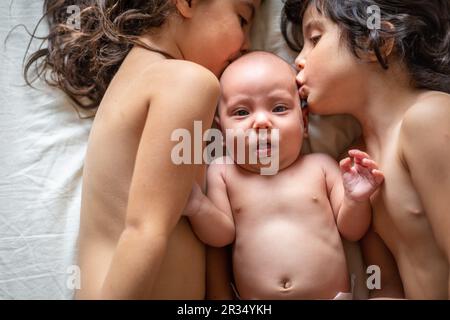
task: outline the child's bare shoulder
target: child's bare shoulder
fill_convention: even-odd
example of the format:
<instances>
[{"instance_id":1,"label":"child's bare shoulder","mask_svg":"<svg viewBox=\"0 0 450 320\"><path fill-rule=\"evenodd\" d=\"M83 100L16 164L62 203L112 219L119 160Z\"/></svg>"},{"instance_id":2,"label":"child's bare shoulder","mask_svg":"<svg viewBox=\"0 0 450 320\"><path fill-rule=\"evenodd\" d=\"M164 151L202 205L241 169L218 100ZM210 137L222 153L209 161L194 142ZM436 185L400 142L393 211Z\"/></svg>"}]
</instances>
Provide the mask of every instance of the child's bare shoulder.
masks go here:
<instances>
[{"instance_id":1,"label":"child's bare shoulder","mask_svg":"<svg viewBox=\"0 0 450 320\"><path fill-rule=\"evenodd\" d=\"M192 62L181 60L163 60L163 61L149 65L144 72L144 76L153 78L151 80L157 80L156 84L160 83L163 87L169 85L174 89L178 89L185 88L189 90L193 90L194 93L199 92L211 91L218 92L220 91L220 86L217 77L210 71L202 66Z\"/></svg>"},{"instance_id":2,"label":"child's bare shoulder","mask_svg":"<svg viewBox=\"0 0 450 320\"><path fill-rule=\"evenodd\" d=\"M443 147L442 144L448 144L450 137L450 95L440 92L428 92L419 98L415 104L408 109L403 118L400 132L399 141L403 156L407 158L413 154L414 158L417 153L423 153L435 151Z\"/></svg>"},{"instance_id":3,"label":"child's bare shoulder","mask_svg":"<svg viewBox=\"0 0 450 320\"><path fill-rule=\"evenodd\" d=\"M411 106L405 114L402 122L401 133L402 137L406 139L413 137L417 138L420 135L432 134L434 132L442 131L442 129L446 129L447 134L450 127L450 95L445 93L432 91L424 94Z\"/></svg>"}]
</instances>

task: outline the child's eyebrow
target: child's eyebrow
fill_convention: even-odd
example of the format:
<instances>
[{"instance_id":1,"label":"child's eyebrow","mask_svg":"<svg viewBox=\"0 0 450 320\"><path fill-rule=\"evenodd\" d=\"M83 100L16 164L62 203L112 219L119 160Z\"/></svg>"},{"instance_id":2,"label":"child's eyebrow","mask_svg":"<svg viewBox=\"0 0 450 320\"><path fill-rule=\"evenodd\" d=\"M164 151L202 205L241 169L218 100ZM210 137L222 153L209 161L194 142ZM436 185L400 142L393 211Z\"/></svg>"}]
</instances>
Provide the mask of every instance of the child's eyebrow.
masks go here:
<instances>
[{"instance_id":1,"label":"child's eyebrow","mask_svg":"<svg viewBox=\"0 0 450 320\"><path fill-rule=\"evenodd\" d=\"M311 20L307 22L304 28L304 34L308 34L309 33L311 29L315 28L319 28L323 26L323 23L319 20L315 19L311 19Z\"/></svg>"}]
</instances>

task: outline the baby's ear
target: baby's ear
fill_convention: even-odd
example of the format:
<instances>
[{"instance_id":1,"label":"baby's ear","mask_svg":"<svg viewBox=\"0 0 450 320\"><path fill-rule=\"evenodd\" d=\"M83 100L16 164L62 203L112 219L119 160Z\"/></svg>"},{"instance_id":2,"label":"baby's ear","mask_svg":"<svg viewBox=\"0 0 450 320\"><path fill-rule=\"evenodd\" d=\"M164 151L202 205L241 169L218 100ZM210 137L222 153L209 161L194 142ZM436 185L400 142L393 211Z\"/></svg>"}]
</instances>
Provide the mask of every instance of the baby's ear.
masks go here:
<instances>
[{"instance_id":1,"label":"baby's ear","mask_svg":"<svg viewBox=\"0 0 450 320\"><path fill-rule=\"evenodd\" d=\"M181 16L185 18L191 18L193 15L193 5L192 0L174 0L175 4L176 7ZM193 1L196 2L196 0Z\"/></svg>"},{"instance_id":2,"label":"baby's ear","mask_svg":"<svg viewBox=\"0 0 450 320\"><path fill-rule=\"evenodd\" d=\"M221 130L220 121L219 115L216 113L216 115L214 117L214 122L215 124L217 129Z\"/></svg>"},{"instance_id":3,"label":"baby's ear","mask_svg":"<svg viewBox=\"0 0 450 320\"><path fill-rule=\"evenodd\" d=\"M309 111L308 107L306 107L302 109L302 116L304 127L304 138L308 138L309 136L309 129L308 131L309 125Z\"/></svg>"}]
</instances>

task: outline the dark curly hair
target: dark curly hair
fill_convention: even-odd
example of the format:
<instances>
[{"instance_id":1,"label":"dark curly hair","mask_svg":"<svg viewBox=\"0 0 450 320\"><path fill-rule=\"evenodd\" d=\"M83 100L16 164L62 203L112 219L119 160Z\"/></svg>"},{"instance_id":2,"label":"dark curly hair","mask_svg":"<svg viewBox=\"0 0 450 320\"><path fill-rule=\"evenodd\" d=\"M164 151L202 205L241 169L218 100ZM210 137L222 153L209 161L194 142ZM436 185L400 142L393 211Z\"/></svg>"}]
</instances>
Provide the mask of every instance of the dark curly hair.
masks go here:
<instances>
[{"instance_id":1,"label":"dark curly hair","mask_svg":"<svg viewBox=\"0 0 450 320\"><path fill-rule=\"evenodd\" d=\"M387 39L393 39L395 44L396 52L406 65L416 88L441 91L450 93L450 0L345 0L285 0L282 12L281 27L282 33L291 49L300 51L303 46L302 28L303 16L309 6L313 4L320 14L324 15L339 26L342 32L342 37L354 55L358 57L358 52L374 52L381 66L385 69L389 68L388 59L382 53L382 48ZM382 22L389 22L394 28L389 28L386 23L381 25L381 29L371 29L367 27L368 16L367 9L371 6L376 6L380 9Z\"/></svg>"},{"instance_id":2,"label":"dark curly hair","mask_svg":"<svg viewBox=\"0 0 450 320\"><path fill-rule=\"evenodd\" d=\"M42 78L50 85L61 89L79 106L86 109L95 109L99 104L110 82L133 45L139 45L158 52L139 41L139 36L154 28L160 27L166 20L169 15L176 11L174 4L171 0L44 0L44 15L40 21L46 20L50 30L46 37L40 38L47 47L39 50L31 55L27 60L24 66L24 77L29 86L37 78ZM79 30L67 23L70 16L70 7L75 5L80 9ZM34 78L29 78L34 70ZM31 41L36 38L33 33Z\"/></svg>"}]
</instances>

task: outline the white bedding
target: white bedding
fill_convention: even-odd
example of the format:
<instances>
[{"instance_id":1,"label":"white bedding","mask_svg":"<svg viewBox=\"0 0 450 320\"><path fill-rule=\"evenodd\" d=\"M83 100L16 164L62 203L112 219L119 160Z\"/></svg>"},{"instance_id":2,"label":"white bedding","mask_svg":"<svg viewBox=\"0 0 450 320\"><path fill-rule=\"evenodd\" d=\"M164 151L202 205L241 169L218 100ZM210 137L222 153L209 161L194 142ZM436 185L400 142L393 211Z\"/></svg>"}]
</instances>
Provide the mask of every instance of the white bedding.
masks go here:
<instances>
[{"instance_id":1,"label":"white bedding","mask_svg":"<svg viewBox=\"0 0 450 320\"><path fill-rule=\"evenodd\" d=\"M15 25L24 24L31 31L42 14L42 1L11 0L0 2L0 212L0 299L70 299L73 291L66 285L69 278L68 267L74 264L75 246L79 223L80 189L84 154L92 119L80 120L66 97L56 89L51 89L42 84L38 84L39 90L31 89L25 85L21 72L21 64L29 38L22 27L14 30L5 46L4 41L7 34ZM312 151L324 151L336 156L356 135L359 129L345 117L323 119L313 118L310 130ZM253 37L256 49L266 49L282 55L288 60L294 56L286 48L278 31L280 0L267 0L256 24ZM45 34L44 29L38 34ZM31 50L36 49L36 42Z\"/></svg>"}]
</instances>

